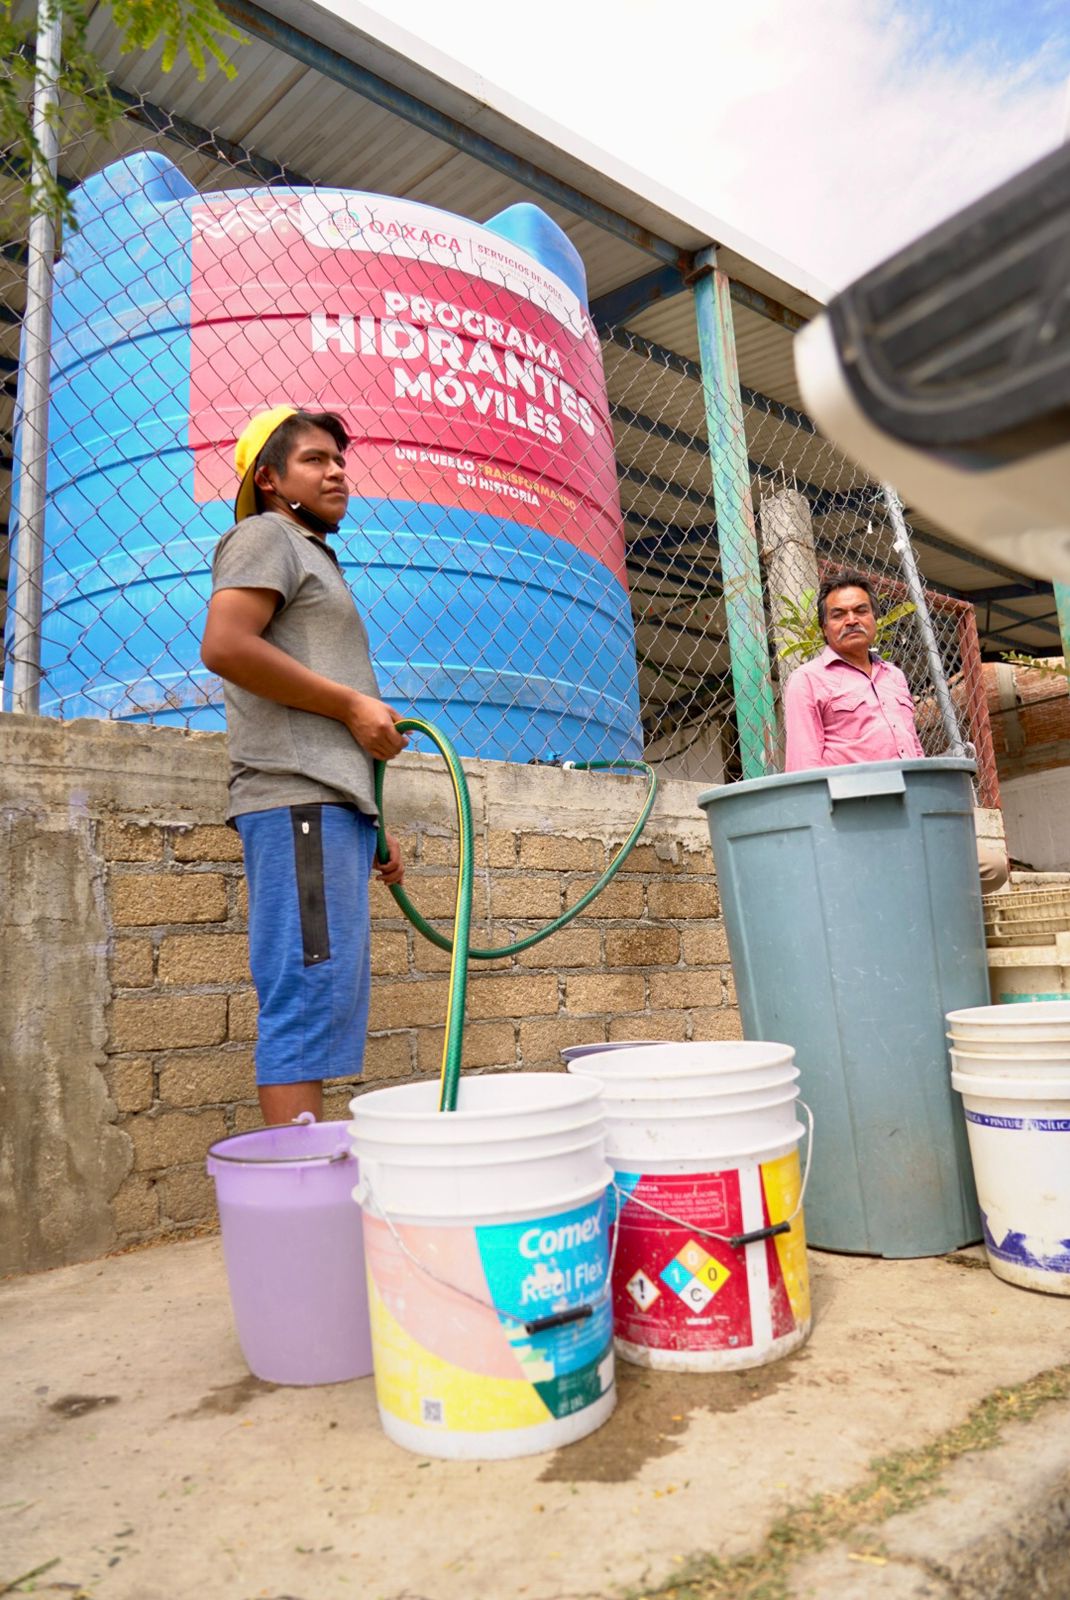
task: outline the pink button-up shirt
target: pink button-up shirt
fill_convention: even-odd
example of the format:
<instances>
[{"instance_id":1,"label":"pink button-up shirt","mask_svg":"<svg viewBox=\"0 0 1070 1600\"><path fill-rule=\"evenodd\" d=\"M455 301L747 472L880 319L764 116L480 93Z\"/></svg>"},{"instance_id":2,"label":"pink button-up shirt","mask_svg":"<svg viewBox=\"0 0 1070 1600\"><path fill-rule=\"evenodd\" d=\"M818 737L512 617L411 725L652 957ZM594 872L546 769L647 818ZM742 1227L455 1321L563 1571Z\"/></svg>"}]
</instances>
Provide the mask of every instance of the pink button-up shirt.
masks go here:
<instances>
[{"instance_id":1,"label":"pink button-up shirt","mask_svg":"<svg viewBox=\"0 0 1070 1600\"><path fill-rule=\"evenodd\" d=\"M860 762L915 758L925 756L915 728L913 699L903 671L873 655L870 675L850 664L827 645L818 657L793 671L783 692L786 735L785 772Z\"/></svg>"}]
</instances>

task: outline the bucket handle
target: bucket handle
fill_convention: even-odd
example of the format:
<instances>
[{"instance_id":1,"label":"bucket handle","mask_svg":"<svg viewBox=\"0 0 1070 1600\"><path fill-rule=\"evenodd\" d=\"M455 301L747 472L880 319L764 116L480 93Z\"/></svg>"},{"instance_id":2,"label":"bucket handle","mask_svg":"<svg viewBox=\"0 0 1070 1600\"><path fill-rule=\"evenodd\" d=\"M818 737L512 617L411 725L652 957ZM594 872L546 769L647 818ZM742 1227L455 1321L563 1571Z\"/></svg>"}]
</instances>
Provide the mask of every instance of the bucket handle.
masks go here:
<instances>
[{"instance_id":1,"label":"bucket handle","mask_svg":"<svg viewBox=\"0 0 1070 1600\"><path fill-rule=\"evenodd\" d=\"M310 1111L303 1111L291 1120L291 1125L311 1126L317 1123L317 1119L314 1113ZM347 1144L342 1146L327 1157L328 1164L349 1160L351 1153ZM314 1160L322 1158L315 1157L311 1158L297 1158Z\"/></svg>"},{"instance_id":2,"label":"bucket handle","mask_svg":"<svg viewBox=\"0 0 1070 1600\"><path fill-rule=\"evenodd\" d=\"M605 1285L591 1300L570 1308L529 1319L504 1309L442 1277L412 1252L400 1235L391 1216L376 1199L367 1168L368 1164L362 1160L359 1179L352 1196L362 1206L370 1200L377 1216L383 1220L394 1242L409 1263L438 1286L522 1328L530 1336L587 1320L612 1294L612 1284L619 1230L615 1222Z\"/></svg>"},{"instance_id":3,"label":"bucket handle","mask_svg":"<svg viewBox=\"0 0 1070 1600\"><path fill-rule=\"evenodd\" d=\"M329 1154L276 1156L255 1159L232 1156L220 1153L220 1146L244 1138L244 1134L236 1134L219 1141L209 1149L207 1159L209 1174L215 1176L214 1162L261 1168L275 1165L290 1168L303 1164L325 1163L330 1164L351 1160L351 1155L347 1142ZM278 1126L295 1126L312 1127L318 1122L315 1113L305 1110L286 1123Z\"/></svg>"},{"instance_id":4,"label":"bucket handle","mask_svg":"<svg viewBox=\"0 0 1070 1600\"><path fill-rule=\"evenodd\" d=\"M736 1249L790 1232L792 1225L801 1213L811 1170L814 1128L813 1112L801 1099L797 1104L807 1117L807 1154L798 1200L790 1216L779 1222L746 1232L732 1235L724 1235L709 1229L699 1228L693 1223L677 1217L641 1199L632 1192L624 1190L614 1182L612 1186L617 1197L617 1214L615 1220L618 1226L624 1203L630 1203L700 1237L710 1238Z\"/></svg>"}]
</instances>

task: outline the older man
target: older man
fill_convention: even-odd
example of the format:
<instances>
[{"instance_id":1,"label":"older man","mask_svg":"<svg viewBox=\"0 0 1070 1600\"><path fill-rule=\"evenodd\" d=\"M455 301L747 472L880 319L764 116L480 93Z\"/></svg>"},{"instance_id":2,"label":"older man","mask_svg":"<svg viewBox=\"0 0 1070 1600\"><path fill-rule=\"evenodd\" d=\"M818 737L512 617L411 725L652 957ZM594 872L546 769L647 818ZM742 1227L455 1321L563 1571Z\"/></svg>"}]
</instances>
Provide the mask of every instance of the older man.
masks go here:
<instances>
[{"instance_id":1,"label":"older man","mask_svg":"<svg viewBox=\"0 0 1070 1600\"><path fill-rule=\"evenodd\" d=\"M921 758L925 753L916 732L912 692L902 671L874 653L877 620L871 581L861 572L845 569L829 575L819 587L817 616L826 645L819 655L790 674L784 693L786 743L785 768L788 772L861 762ZM981 840L977 846L982 889L987 893L999 888L1009 875L1006 857L999 844Z\"/></svg>"},{"instance_id":2,"label":"older man","mask_svg":"<svg viewBox=\"0 0 1070 1600\"><path fill-rule=\"evenodd\" d=\"M912 694L903 671L873 653L877 623L871 581L861 573L844 570L832 575L821 584L818 596L818 620L827 645L816 658L793 671L785 688L786 771L870 761L919 758L925 755L916 732Z\"/></svg>"}]
</instances>

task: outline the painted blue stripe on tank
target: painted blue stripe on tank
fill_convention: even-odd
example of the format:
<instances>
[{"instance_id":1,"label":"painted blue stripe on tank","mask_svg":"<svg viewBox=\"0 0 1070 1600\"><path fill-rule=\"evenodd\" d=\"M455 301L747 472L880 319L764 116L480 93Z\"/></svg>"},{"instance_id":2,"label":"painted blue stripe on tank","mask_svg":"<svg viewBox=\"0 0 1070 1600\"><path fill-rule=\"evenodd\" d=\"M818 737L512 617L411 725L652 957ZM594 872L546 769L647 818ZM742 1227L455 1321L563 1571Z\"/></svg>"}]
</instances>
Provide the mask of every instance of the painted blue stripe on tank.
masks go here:
<instances>
[{"instance_id":1,"label":"painted blue stripe on tank","mask_svg":"<svg viewBox=\"0 0 1070 1600\"><path fill-rule=\"evenodd\" d=\"M341 565L367 624L383 698L442 726L464 754L512 761L566 754L580 759L612 754L641 755L632 622L627 592L604 565L559 538L487 515L408 502L356 501L335 543ZM231 522L226 506L196 507L205 535L193 538L182 529L182 491L171 489L172 537L157 546L133 507L116 514L111 547L89 554L68 572L52 571L43 621L42 715L106 715L219 728L219 683L199 662L199 641L210 588L210 562L216 538ZM159 660L150 677L144 663Z\"/></svg>"}]
</instances>

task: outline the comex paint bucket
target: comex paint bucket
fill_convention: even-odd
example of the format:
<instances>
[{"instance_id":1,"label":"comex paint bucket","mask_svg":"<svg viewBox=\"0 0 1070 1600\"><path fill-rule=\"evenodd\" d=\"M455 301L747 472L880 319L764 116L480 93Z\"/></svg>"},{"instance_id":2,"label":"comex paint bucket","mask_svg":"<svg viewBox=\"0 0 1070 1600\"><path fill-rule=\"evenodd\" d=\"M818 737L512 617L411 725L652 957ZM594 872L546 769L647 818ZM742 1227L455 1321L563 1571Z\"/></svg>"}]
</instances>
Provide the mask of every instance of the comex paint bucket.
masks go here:
<instances>
[{"instance_id":1,"label":"comex paint bucket","mask_svg":"<svg viewBox=\"0 0 1070 1600\"><path fill-rule=\"evenodd\" d=\"M758 1366L783 1357L806 1340L811 1324L798 1145L804 1129L796 1120L797 1093L793 1051L787 1046L757 1041L663 1045L579 1058L568 1070L601 1083L607 1155L614 1169L619 1226L613 1277L617 1351L632 1363L678 1371L726 1370Z\"/></svg>"},{"instance_id":2,"label":"comex paint bucket","mask_svg":"<svg viewBox=\"0 0 1070 1600\"><path fill-rule=\"evenodd\" d=\"M962 1095L972 1163L984 1229L986 1251L992 1272L1009 1283L1050 1293L1070 1296L1070 1002L1042 1002L1013 1008L997 1005L949 1013L953 1088Z\"/></svg>"},{"instance_id":3,"label":"comex paint bucket","mask_svg":"<svg viewBox=\"0 0 1070 1600\"><path fill-rule=\"evenodd\" d=\"M352 1100L351 1146L359 1158L377 1398L383 1429L394 1442L427 1456L496 1459L554 1449L585 1436L608 1418L615 1404L607 1188L612 1176L605 1159L598 1084L560 1074L498 1074L461 1080L456 1111L438 1112L438 1084L427 1082L378 1090Z\"/></svg>"},{"instance_id":4,"label":"comex paint bucket","mask_svg":"<svg viewBox=\"0 0 1070 1600\"><path fill-rule=\"evenodd\" d=\"M245 1360L255 1377L284 1386L326 1384L367 1376L373 1370L360 1213L351 1199L359 1168L349 1149L345 1122L316 1123L311 1118L233 1136L211 1146L206 1166L215 1183L224 1256L236 1329Z\"/></svg>"}]
</instances>

